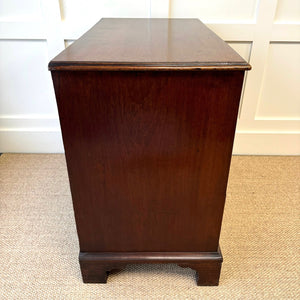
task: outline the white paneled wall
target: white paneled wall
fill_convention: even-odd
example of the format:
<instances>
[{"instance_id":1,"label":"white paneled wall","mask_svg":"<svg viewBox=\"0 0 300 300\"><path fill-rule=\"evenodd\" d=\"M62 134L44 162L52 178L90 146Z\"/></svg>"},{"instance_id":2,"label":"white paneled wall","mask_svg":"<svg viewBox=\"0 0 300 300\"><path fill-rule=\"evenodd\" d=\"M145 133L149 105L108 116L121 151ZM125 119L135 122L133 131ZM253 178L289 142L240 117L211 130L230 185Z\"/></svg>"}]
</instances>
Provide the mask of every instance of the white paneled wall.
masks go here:
<instances>
[{"instance_id":1,"label":"white paneled wall","mask_svg":"<svg viewBox=\"0 0 300 300\"><path fill-rule=\"evenodd\" d=\"M172 0L171 3L171 17L177 17L182 18L189 17L193 17L199 18L205 22L217 22L217 23L226 21L227 22L250 22L255 19L256 7L256 0L218 0L210 1L188 0Z\"/></svg>"},{"instance_id":2,"label":"white paneled wall","mask_svg":"<svg viewBox=\"0 0 300 300\"><path fill-rule=\"evenodd\" d=\"M241 103L234 148L235 154L300 154L300 0L294 0L166 0L26 0L0 0L0 152L62 152L63 148L54 94L50 74L47 69L48 61L61 51L103 17L142 17L199 18L204 22L252 65L253 69L246 76Z\"/></svg>"}]
</instances>

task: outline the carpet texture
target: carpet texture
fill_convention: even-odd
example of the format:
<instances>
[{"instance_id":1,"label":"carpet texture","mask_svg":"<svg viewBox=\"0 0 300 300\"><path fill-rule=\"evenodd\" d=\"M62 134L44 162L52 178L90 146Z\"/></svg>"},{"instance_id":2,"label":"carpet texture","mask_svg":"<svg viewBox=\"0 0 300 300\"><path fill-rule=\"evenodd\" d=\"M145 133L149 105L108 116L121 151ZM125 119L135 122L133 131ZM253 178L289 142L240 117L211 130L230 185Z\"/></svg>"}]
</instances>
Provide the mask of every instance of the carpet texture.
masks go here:
<instances>
[{"instance_id":1,"label":"carpet texture","mask_svg":"<svg viewBox=\"0 0 300 300\"><path fill-rule=\"evenodd\" d=\"M300 299L299 286L299 243L300 157L270 157L234 156L232 161L220 243L224 258L219 287L196 287L194 270L181 268L175 265L130 265L123 271L110 275L107 284L82 284L78 261L78 245L64 155L3 154L0 158L0 299L231 299Z\"/></svg>"}]
</instances>

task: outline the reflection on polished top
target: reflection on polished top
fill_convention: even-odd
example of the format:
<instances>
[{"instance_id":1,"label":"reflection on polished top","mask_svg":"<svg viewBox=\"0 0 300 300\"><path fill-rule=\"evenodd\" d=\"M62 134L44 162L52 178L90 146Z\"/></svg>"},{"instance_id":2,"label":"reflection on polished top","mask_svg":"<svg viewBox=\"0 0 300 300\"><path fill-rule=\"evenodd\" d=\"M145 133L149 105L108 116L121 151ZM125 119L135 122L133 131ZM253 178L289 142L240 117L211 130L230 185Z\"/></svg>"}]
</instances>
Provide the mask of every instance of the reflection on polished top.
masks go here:
<instances>
[{"instance_id":1,"label":"reflection on polished top","mask_svg":"<svg viewBox=\"0 0 300 300\"><path fill-rule=\"evenodd\" d=\"M246 70L251 68L249 64L233 50L221 39L197 19L102 19L85 34L51 61L49 64L49 70L85 70L89 69L93 70L132 70L147 69L159 70L164 69L168 70L197 69L233 69Z\"/></svg>"}]
</instances>

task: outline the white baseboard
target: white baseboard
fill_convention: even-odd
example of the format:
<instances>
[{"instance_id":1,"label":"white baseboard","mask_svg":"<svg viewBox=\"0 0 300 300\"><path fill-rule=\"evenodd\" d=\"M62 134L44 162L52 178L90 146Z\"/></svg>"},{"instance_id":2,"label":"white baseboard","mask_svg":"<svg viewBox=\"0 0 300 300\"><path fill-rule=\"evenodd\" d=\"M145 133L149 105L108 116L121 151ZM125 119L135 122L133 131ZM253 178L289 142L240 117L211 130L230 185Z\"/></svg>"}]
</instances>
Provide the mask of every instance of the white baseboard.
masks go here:
<instances>
[{"instance_id":1,"label":"white baseboard","mask_svg":"<svg viewBox=\"0 0 300 300\"><path fill-rule=\"evenodd\" d=\"M0 131L0 153L56 153L63 153L64 151L62 139L60 131Z\"/></svg>"},{"instance_id":2,"label":"white baseboard","mask_svg":"<svg viewBox=\"0 0 300 300\"><path fill-rule=\"evenodd\" d=\"M274 132L276 133L250 132L241 132L237 131L235 136L235 140L233 149L233 153L237 155L300 155L300 133L296 132L297 133L282 133Z\"/></svg>"}]
</instances>

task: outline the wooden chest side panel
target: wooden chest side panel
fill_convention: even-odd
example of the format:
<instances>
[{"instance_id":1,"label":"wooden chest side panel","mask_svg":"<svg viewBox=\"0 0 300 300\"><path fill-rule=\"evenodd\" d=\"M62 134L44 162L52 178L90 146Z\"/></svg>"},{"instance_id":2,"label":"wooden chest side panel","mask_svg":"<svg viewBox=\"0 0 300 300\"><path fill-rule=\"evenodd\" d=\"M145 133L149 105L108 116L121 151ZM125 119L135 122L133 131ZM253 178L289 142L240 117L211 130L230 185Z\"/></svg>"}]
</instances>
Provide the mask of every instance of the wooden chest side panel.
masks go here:
<instances>
[{"instance_id":1,"label":"wooden chest side panel","mask_svg":"<svg viewBox=\"0 0 300 300\"><path fill-rule=\"evenodd\" d=\"M156 72L92 72L52 71L63 136L76 221L81 251L217 251L237 114L244 71Z\"/></svg>"}]
</instances>

